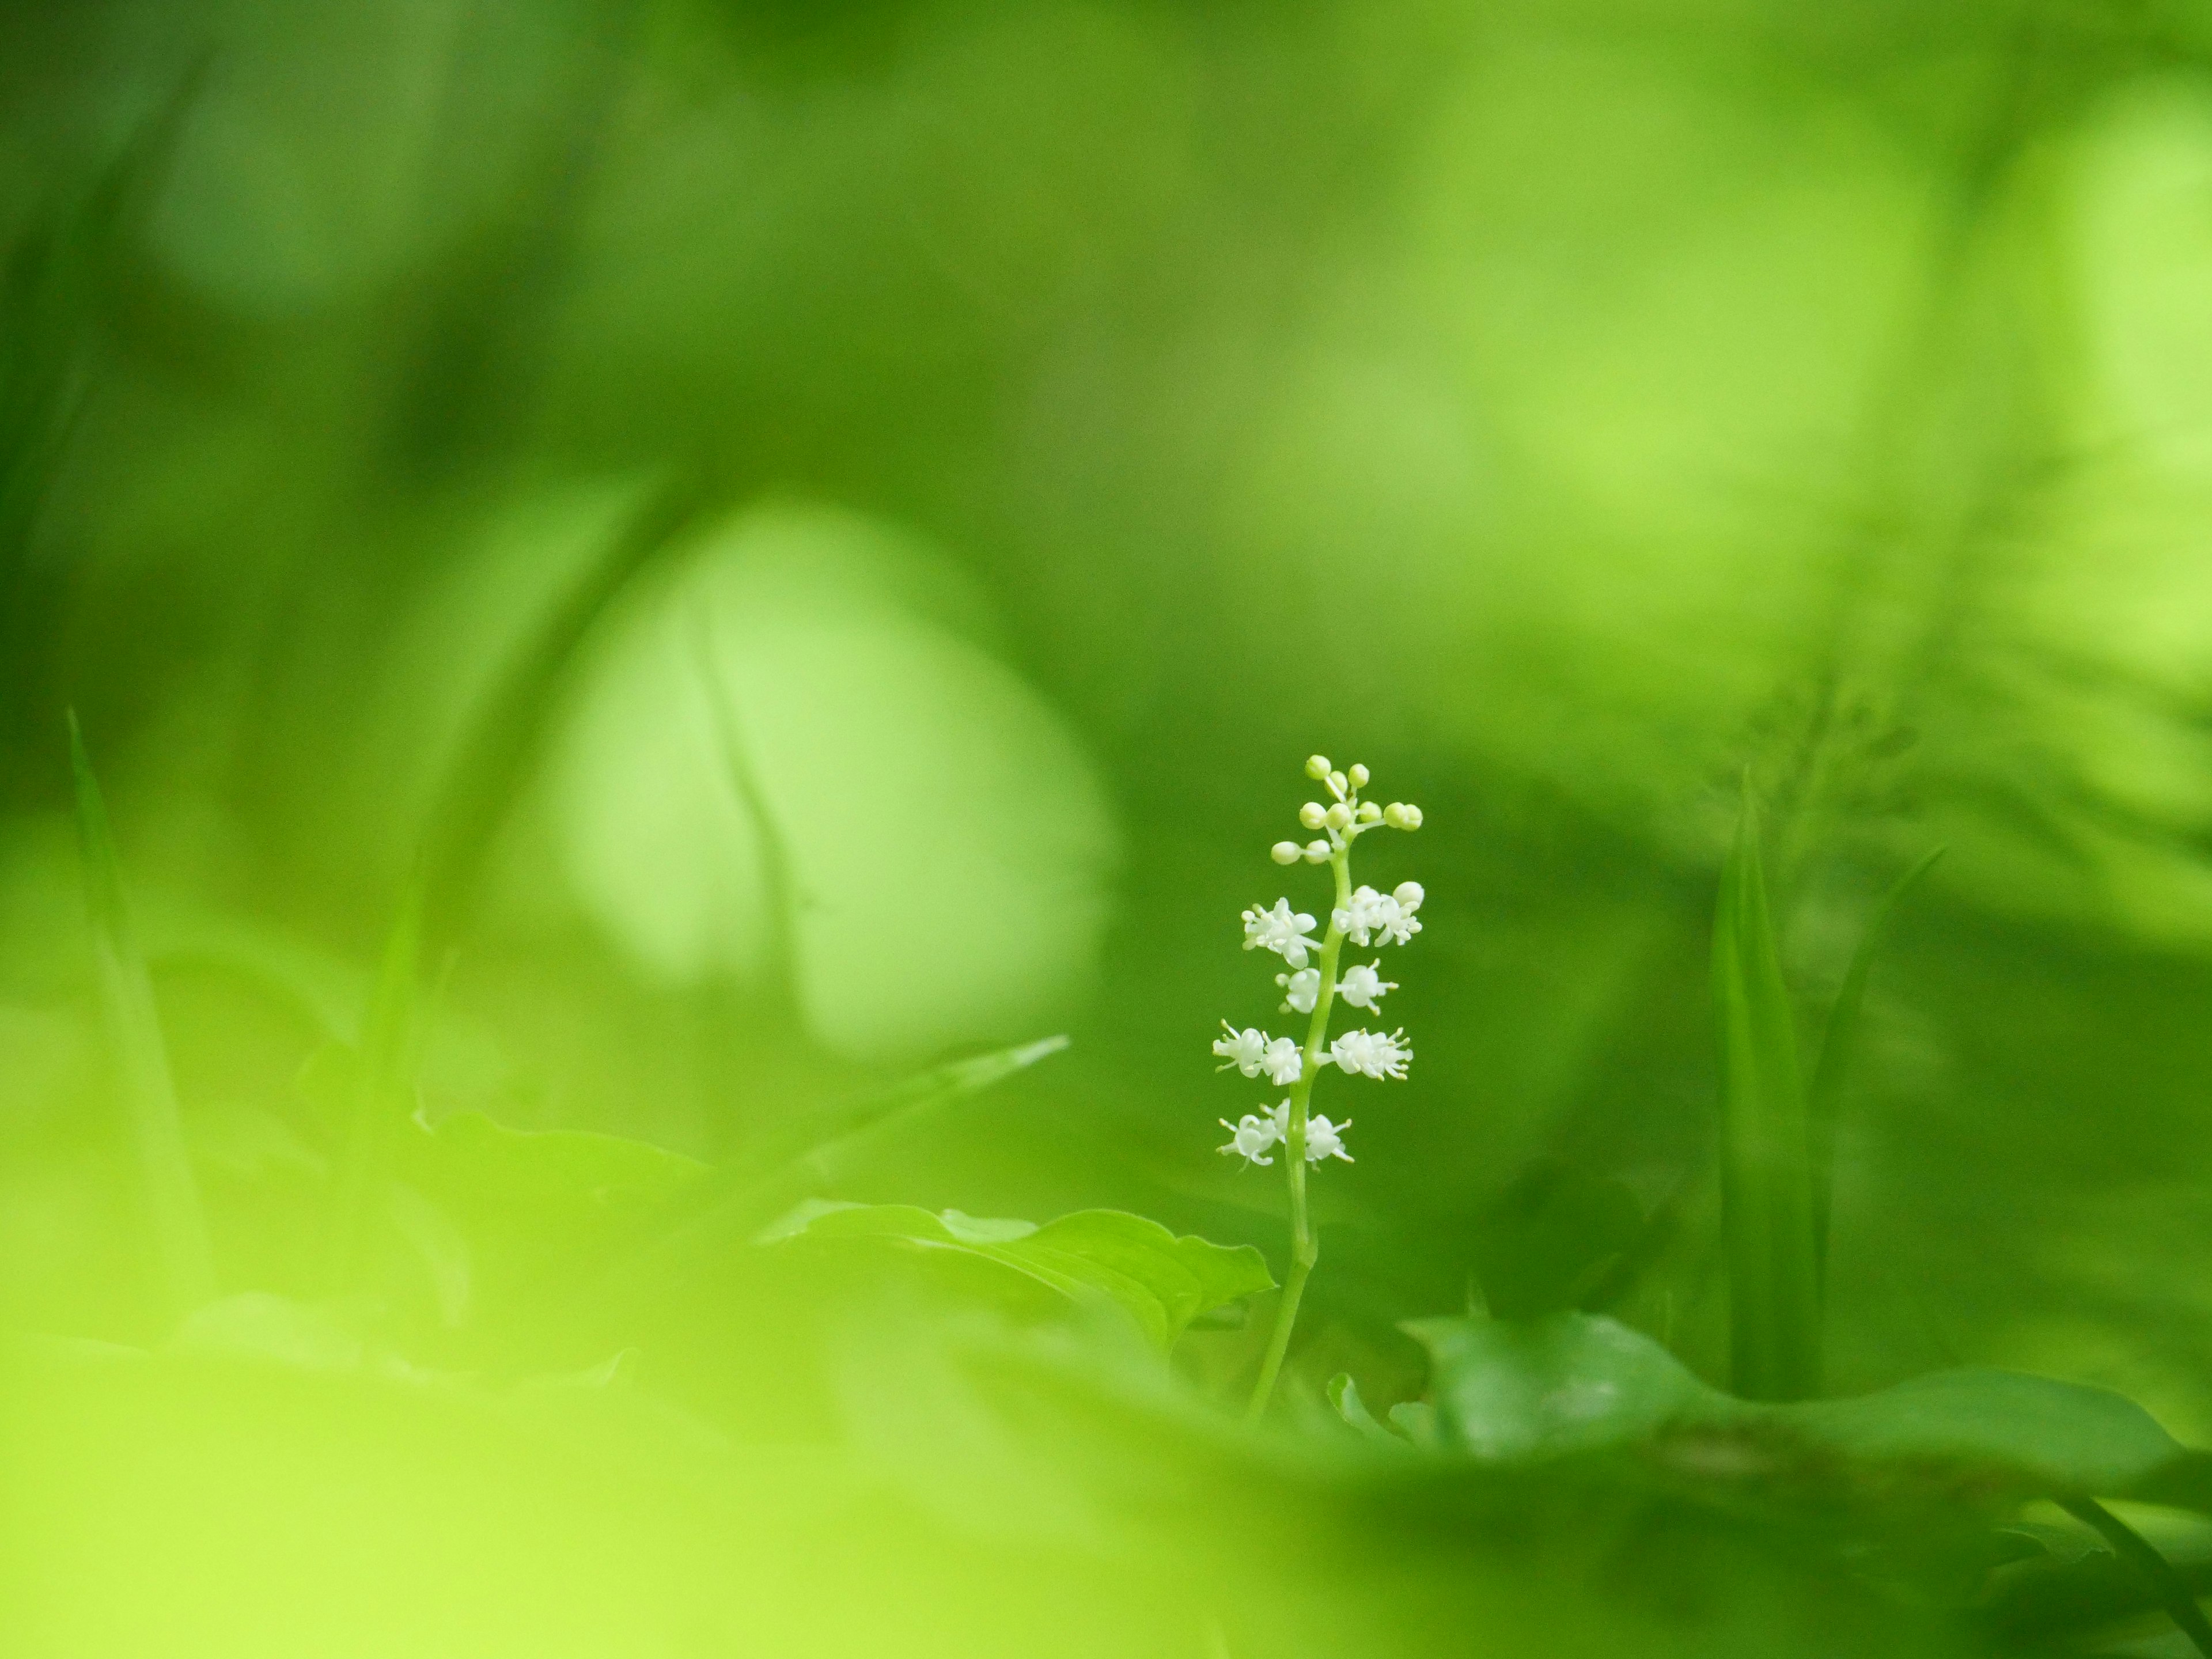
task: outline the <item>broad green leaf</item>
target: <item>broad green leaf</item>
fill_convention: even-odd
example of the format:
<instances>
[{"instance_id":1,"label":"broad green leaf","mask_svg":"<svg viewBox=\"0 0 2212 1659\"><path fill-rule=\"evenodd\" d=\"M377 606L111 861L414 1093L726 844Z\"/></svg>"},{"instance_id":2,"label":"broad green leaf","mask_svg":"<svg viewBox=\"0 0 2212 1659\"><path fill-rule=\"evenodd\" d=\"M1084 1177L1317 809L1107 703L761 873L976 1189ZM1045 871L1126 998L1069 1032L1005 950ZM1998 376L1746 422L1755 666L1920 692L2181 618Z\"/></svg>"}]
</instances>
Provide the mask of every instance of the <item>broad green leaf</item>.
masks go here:
<instances>
[{"instance_id":1,"label":"broad green leaf","mask_svg":"<svg viewBox=\"0 0 2212 1659\"><path fill-rule=\"evenodd\" d=\"M1719 1057L1724 1248L1729 1286L1732 1374L1735 1392L1747 1398L1785 1400L1807 1397L1819 1388L1820 1312L1808 1116L1798 1059L1793 1014L1780 969L1761 866L1759 823L1747 776L1736 838L1723 872L1713 936L1712 981Z\"/></svg>"},{"instance_id":2,"label":"broad green leaf","mask_svg":"<svg viewBox=\"0 0 2212 1659\"><path fill-rule=\"evenodd\" d=\"M1250 1247L1224 1247L1193 1236L1178 1237L1157 1223L1127 1212L1101 1209L1075 1212L1040 1226L1017 1220L974 1218L952 1210L939 1214L908 1206L866 1206L817 1201L803 1206L762 1235L763 1243L872 1238L922 1252L946 1251L991 1262L1077 1301L1102 1294L1129 1315L1154 1345L1165 1349L1200 1313L1273 1287L1274 1282L1260 1254Z\"/></svg>"},{"instance_id":3,"label":"broad green leaf","mask_svg":"<svg viewBox=\"0 0 2212 1659\"><path fill-rule=\"evenodd\" d=\"M1707 1415L1722 1399L1656 1341L1610 1319L1562 1312L1528 1324L1490 1319L1452 1318L1413 1322L1405 1328L1431 1352L1437 1424L1445 1443L1489 1462L1522 1462L1646 1439L1687 1415Z\"/></svg>"},{"instance_id":4,"label":"broad green leaf","mask_svg":"<svg viewBox=\"0 0 2212 1659\"><path fill-rule=\"evenodd\" d=\"M204 1210L187 1150L168 1054L147 969L134 933L104 802L73 711L69 717L69 737L94 957L106 1033L126 1110L150 1232L156 1249L169 1316L179 1321L216 1294L216 1280Z\"/></svg>"},{"instance_id":5,"label":"broad green leaf","mask_svg":"<svg viewBox=\"0 0 2212 1659\"><path fill-rule=\"evenodd\" d=\"M2204 1455L2185 1449L2140 1407L2110 1390L2008 1371L1976 1368L1930 1374L1864 1396L1783 1404L1738 1400L1706 1385L1656 1341L1608 1319L1569 1312L1523 1326L1480 1318L1418 1321L1406 1328L1431 1351L1436 1409L1444 1445L1491 1463L1521 1464L1612 1449L1649 1448L1671 1472L1700 1484L1750 1481L1768 1492L1914 1490L1998 1502L2036 1498L2136 1498L2212 1510Z\"/></svg>"}]
</instances>

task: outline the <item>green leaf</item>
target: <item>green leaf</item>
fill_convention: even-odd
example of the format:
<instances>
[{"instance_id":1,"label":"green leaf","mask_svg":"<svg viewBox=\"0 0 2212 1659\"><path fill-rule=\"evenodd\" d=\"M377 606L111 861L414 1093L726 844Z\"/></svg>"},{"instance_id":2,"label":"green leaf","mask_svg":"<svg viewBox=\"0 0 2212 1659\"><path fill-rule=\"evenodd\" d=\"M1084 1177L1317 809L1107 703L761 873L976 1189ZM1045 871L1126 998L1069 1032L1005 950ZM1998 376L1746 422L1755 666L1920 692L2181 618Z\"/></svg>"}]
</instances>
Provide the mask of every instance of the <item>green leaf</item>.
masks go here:
<instances>
[{"instance_id":1,"label":"green leaf","mask_svg":"<svg viewBox=\"0 0 2212 1659\"><path fill-rule=\"evenodd\" d=\"M1820 1268L1825 1268L1833 1175L1833 1147L1843 1085L1854 1052L1872 963L1899 903L1944 854L1940 847L1923 856L1894 884L1872 913L1849 965L1826 1022L1808 1103L1816 1254Z\"/></svg>"},{"instance_id":2,"label":"green leaf","mask_svg":"<svg viewBox=\"0 0 2212 1659\"><path fill-rule=\"evenodd\" d=\"M1618 1180L1600 1179L1557 1160L1538 1161L1515 1180L1481 1218L1473 1239L1473 1263L1490 1311L1504 1319L1530 1319L1573 1305L1594 1281L1636 1243L1643 1227L1643 1212L1633 1192Z\"/></svg>"},{"instance_id":3,"label":"green leaf","mask_svg":"<svg viewBox=\"0 0 2212 1659\"><path fill-rule=\"evenodd\" d=\"M808 1194L837 1180L848 1153L890 1123L908 1121L988 1088L1068 1047L1067 1036L1057 1036L929 1068L889 1088L833 1104L795 1124L767 1134L688 1189L673 1193L652 1224L627 1245L622 1256L605 1264L603 1278L617 1280L681 1271L685 1257L738 1240L750 1238L775 1218L804 1206Z\"/></svg>"},{"instance_id":4,"label":"green leaf","mask_svg":"<svg viewBox=\"0 0 2212 1659\"><path fill-rule=\"evenodd\" d=\"M1040 1226L1017 1220L974 1218L952 1210L937 1215L915 1206L816 1203L803 1206L762 1235L763 1243L866 1238L927 1253L942 1251L988 1261L1077 1301L1103 1295L1127 1314L1157 1347L1168 1348L1198 1315L1274 1285L1260 1252L1248 1246L1224 1247L1193 1236L1178 1237L1157 1223L1127 1212L1101 1209L1075 1212Z\"/></svg>"},{"instance_id":5,"label":"green leaf","mask_svg":"<svg viewBox=\"0 0 2212 1659\"><path fill-rule=\"evenodd\" d=\"M1361 1396L1355 1381L1348 1373L1338 1373L1327 1385L1327 1398L1342 1420L1368 1441L1404 1451L1409 1444L1409 1437L1395 1434L1372 1416Z\"/></svg>"},{"instance_id":6,"label":"green leaf","mask_svg":"<svg viewBox=\"0 0 2212 1659\"><path fill-rule=\"evenodd\" d=\"M2183 1448L2139 1406L2106 1389L2008 1371L1976 1368L1930 1374L1868 1395L1792 1404L1734 1399L1702 1382L1655 1340L1607 1319L1569 1311L1525 1326L1482 1318L1417 1321L1405 1328L1430 1350L1437 1421L1444 1445L1489 1463L1524 1464L1585 1452L1650 1448L1670 1471L1698 1484L1750 1481L1770 1497L1796 1492L1812 1500L1847 1489L1946 1493L1998 1503L2035 1497L2138 1498L2212 1510L2204 1455Z\"/></svg>"},{"instance_id":7,"label":"green leaf","mask_svg":"<svg viewBox=\"0 0 2212 1659\"><path fill-rule=\"evenodd\" d=\"M1712 974L1719 1055L1724 1248L1729 1283L1732 1376L1735 1391L1747 1398L1784 1400L1807 1397L1819 1389L1820 1316L1809 1119L1801 1077L1792 1011L1782 977L1760 862L1758 820L1747 776L1737 836L1723 874L1714 931Z\"/></svg>"},{"instance_id":8,"label":"green leaf","mask_svg":"<svg viewBox=\"0 0 2212 1659\"><path fill-rule=\"evenodd\" d=\"M1650 1438L1667 1424L1709 1413L1724 1398L1702 1382L1657 1342L1609 1319L1563 1312L1527 1324L1486 1318L1444 1318L1409 1322L1405 1328L1431 1352L1437 1425L1446 1443L1489 1462L1523 1462Z\"/></svg>"},{"instance_id":9,"label":"green leaf","mask_svg":"<svg viewBox=\"0 0 2212 1659\"><path fill-rule=\"evenodd\" d=\"M187 1151L168 1055L148 973L134 933L104 801L73 710L68 719L77 823L82 844L94 957L106 1033L129 1118L130 1132L171 1318L178 1321L216 1296L216 1282L203 1206Z\"/></svg>"}]
</instances>

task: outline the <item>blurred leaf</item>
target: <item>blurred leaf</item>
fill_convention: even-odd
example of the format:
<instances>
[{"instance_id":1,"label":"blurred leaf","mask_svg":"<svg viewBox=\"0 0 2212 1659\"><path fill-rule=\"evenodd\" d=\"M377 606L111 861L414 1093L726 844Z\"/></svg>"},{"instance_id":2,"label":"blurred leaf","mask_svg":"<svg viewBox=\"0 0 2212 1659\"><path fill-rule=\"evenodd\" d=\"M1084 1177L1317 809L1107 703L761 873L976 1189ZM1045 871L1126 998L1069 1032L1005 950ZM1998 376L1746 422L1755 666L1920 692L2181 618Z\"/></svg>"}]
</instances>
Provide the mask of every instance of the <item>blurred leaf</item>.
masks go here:
<instances>
[{"instance_id":1,"label":"blurred leaf","mask_svg":"<svg viewBox=\"0 0 2212 1659\"><path fill-rule=\"evenodd\" d=\"M1732 1377L1736 1392L1747 1398L1787 1400L1817 1393L1820 1373L1820 1317L1809 1126L1798 1060L1794 1014L1782 977L1761 867L1759 820L1747 775L1735 842L1723 872L1713 934L1712 981L1719 1057L1724 1248L1729 1282Z\"/></svg>"},{"instance_id":2,"label":"blurred leaf","mask_svg":"<svg viewBox=\"0 0 2212 1659\"><path fill-rule=\"evenodd\" d=\"M1192 1236L1177 1237L1157 1223L1122 1212L1099 1210L1075 1212L1040 1226L1019 1220L975 1218L953 1210L937 1214L907 1206L866 1206L817 1200L804 1205L761 1235L763 1244L868 1238L926 1253L941 1250L991 1261L1078 1302L1102 1293L1130 1316L1156 1346L1168 1348L1197 1316L1240 1297L1273 1288L1274 1282L1258 1251L1248 1246L1224 1247Z\"/></svg>"},{"instance_id":3,"label":"blurred leaf","mask_svg":"<svg viewBox=\"0 0 2212 1659\"><path fill-rule=\"evenodd\" d=\"M428 1279L441 1322L449 1328L461 1326L471 1310L474 1283L473 1259L467 1238L450 1217L410 1184L394 1182L387 1193L388 1211L394 1228L413 1250Z\"/></svg>"},{"instance_id":4,"label":"blurred leaf","mask_svg":"<svg viewBox=\"0 0 2212 1659\"><path fill-rule=\"evenodd\" d=\"M1349 1374L1340 1373L1330 1379L1326 1389L1329 1402L1344 1422L1372 1443L1405 1448L1407 1439L1393 1433L1373 1417L1363 1401L1355 1381Z\"/></svg>"},{"instance_id":5,"label":"blurred leaf","mask_svg":"<svg viewBox=\"0 0 2212 1659\"><path fill-rule=\"evenodd\" d=\"M1431 1351L1437 1412L1446 1445L1490 1463L1526 1463L1612 1448L1647 1447L1670 1472L1690 1480L1832 1503L1863 1492L1942 1494L1967 1504L1988 1505L2038 1497L2141 1498L2212 1510L2207 1456L2185 1449L2136 1404L2109 1390L2009 1371L1980 1369L1935 1372L1864 1396L1783 1404L1739 1400L1710 1388L1652 1339L1604 1317L1565 1312L1527 1326L1480 1319L1422 1320L1406 1328Z\"/></svg>"},{"instance_id":6,"label":"blurred leaf","mask_svg":"<svg viewBox=\"0 0 2212 1659\"><path fill-rule=\"evenodd\" d=\"M1636 1243L1643 1228L1643 1212L1634 1193L1619 1180L1600 1178L1556 1160L1541 1160L1521 1175L1480 1218L1473 1240L1473 1262L1490 1312L1503 1319L1528 1320L1577 1304L1606 1269Z\"/></svg>"},{"instance_id":7,"label":"blurred leaf","mask_svg":"<svg viewBox=\"0 0 2212 1659\"><path fill-rule=\"evenodd\" d=\"M1612 1320L1566 1311L1528 1325L1474 1317L1414 1321L1405 1328L1431 1352L1434 1405L1444 1443L1487 1462L1522 1462L1650 1439L1662 1428L1688 1417L1728 1410L1729 1401L1703 1383L1658 1343Z\"/></svg>"},{"instance_id":8,"label":"blurred leaf","mask_svg":"<svg viewBox=\"0 0 2212 1659\"><path fill-rule=\"evenodd\" d=\"M417 1040L417 978L422 943L423 885L419 877L408 883L389 933L372 1000L363 1019L362 1052L354 1079L349 1121L338 1162L325 1249L325 1287L332 1295L353 1289L374 1251L376 1225L383 1215L395 1144L416 1109L415 1069Z\"/></svg>"},{"instance_id":9,"label":"blurred leaf","mask_svg":"<svg viewBox=\"0 0 2212 1659\"><path fill-rule=\"evenodd\" d=\"M177 1321L216 1294L216 1281L206 1223L181 1124L167 1051L148 973L133 932L104 803L73 711L69 719L70 752L97 973L107 1037L126 1111L170 1319Z\"/></svg>"},{"instance_id":10,"label":"blurred leaf","mask_svg":"<svg viewBox=\"0 0 2212 1659\"><path fill-rule=\"evenodd\" d=\"M1824 1277L1832 1200L1835 1137L1844 1080L1856 1047L1866 990L1872 966L1898 905L1944 854L1940 847L1923 855L1895 882L1869 917L1825 1024L1820 1052L1808 1098L1808 1133L1817 1273Z\"/></svg>"}]
</instances>

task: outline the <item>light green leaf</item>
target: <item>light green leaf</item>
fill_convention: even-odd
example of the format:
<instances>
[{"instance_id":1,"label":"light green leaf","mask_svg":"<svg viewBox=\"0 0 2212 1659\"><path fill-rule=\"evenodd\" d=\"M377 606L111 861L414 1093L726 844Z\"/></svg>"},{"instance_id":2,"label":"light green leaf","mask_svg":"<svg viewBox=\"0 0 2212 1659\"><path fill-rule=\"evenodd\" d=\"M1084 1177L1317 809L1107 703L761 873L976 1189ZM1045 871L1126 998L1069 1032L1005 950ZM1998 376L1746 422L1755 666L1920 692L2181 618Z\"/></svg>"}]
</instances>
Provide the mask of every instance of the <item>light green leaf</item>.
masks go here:
<instances>
[{"instance_id":1,"label":"light green leaf","mask_svg":"<svg viewBox=\"0 0 2212 1659\"><path fill-rule=\"evenodd\" d=\"M1245 1296L1273 1288L1274 1282L1259 1253L1249 1247L1224 1247L1193 1236L1178 1237L1157 1223L1127 1212L1101 1209L1076 1212L1038 1226L1016 1220L975 1218L953 1210L939 1214L908 1206L866 1206L815 1201L795 1211L761 1236L763 1243L869 1238L921 1252L947 1251L992 1262L1076 1301L1103 1295L1129 1315L1154 1345L1165 1349L1200 1315Z\"/></svg>"}]
</instances>

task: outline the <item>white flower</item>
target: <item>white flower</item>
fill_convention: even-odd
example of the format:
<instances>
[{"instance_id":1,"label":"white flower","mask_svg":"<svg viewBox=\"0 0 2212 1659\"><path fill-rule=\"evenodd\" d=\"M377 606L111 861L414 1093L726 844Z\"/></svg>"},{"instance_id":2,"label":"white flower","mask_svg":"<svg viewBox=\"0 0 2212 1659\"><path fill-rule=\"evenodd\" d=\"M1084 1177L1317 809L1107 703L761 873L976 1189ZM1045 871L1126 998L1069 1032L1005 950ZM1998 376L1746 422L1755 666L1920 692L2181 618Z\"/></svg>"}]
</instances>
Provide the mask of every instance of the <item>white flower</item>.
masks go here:
<instances>
[{"instance_id":1,"label":"white flower","mask_svg":"<svg viewBox=\"0 0 2212 1659\"><path fill-rule=\"evenodd\" d=\"M1293 969L1307 966L1309 947L1316 942L1304 936L1311 933L1316 924L1313 915L1291 912L1287 898L1279 898L1270 909L1249 908L1243 912L1246 949L1262 948L1281 954Z\"/></svg>"},{"instance_id":2,"label":"white flower","mask_svg":"<svg viewBox=\"0 0 2212 1659\"><path fill-rule=\"evenodd\" d=\"M1285 988L1285 1011L1310 1015L1317 1000L1320 980L1318 969L1307 968L1291 974L1275 975L1276 983Z\"/></svg>"},{"instance_id":3,"label":"white flower","mask_svg":"<svg viewBox=\"0 0 2212 1659\"><path fill-rule=\"evenodd\" d=\"M1402 1079L1406 1074L1406 1067L1413 1057L1410 1047L1403 1042L1403 1030L1387 1035L1359 1030L1343 1034L1331 1044L1329 1059L1345 1072L1373 1078Z\"/></svg>"},{"instance_id":4,"label":"white flower","mask_svg":"<svg viewBox=\"0 0 2212 1659\"><path fill-rule=\"evenodd\" d=\"M1226 1036L1212 1042L1212 1053L1224 1059L1226 1063L1217 1070L1226 1070L1233 1066L1248 1078L1257 1076L1267 1058L1269 1042L1267 1034L1256 1029L1236 1030L1224 1020L1222 1024Z\"/></svg>"},{"instance_id":5,"label":"white flower","mask_svg":"<svg viewBox=\"0 0 2212 1659\"><path fill-rule=\"evenodd\" d=\"M1237 1153L1245 1158L1249 1164L1271 1164L1273 1160L1267 1155L1273 1147L1284 1140L1288 1132L1290 1102L1286 1097L1264 1115L1246 1114L1234 1125L1225 1119L1218 1120L1232 1133L1231 1141L1218 1149L1224 1154Z\"/></svg>"},{"instance_id":6,"label":"white flower","mask_svg":"<svg viewBox=\"0 0 2212 1659\"><path fill-rule=\"evenodd\" d=\"M1297 1083L1304 1070L1304 1054L1300 1045L1289 1036L1274 1039L1268 1044L1261 1065L1272 1082L1279 1086Z\"/></svg>"},{"instance_id":7,"label":"white flower","mask_svg":"<svg viewBox=\"0 0 2212 1659\"><path fill-rule=\"evenodd\" d=\"M1266 1154L1280 1140L1282 1133L1271 1116L1264 1118L1249 1113L1234 1125L1225 1119L1218 1120L1231 1134L1231 1140L1218 1149L1221 1153L1242 1155L1249 1164L1268 1165L1274 1160Z\"/></svg>"},{"instance_id":8,"label":"white flower","mask_svg":"<svg viewBox=\"0 0 2212 1659\"><path fill-rule=\"evenodd\" d=\"M1364 1011L1375 1012L1380 998L1390 990L1397 988L1395 982L1383 981L1379 978L1379 958L1375 963L1355 965L1346 969L1340 981L1339 993L1348 1006Z\"/></svg>"},{"instance_id":9,"label":"white flower","mask_svg":"<svg viewBox=\"0 0 2212 1659\"><path fill-rule=\"evenodd\" d=\"M1370 945L1374 931L1382 924L1387 907L1394 907L1392 899L1364 884L1353 891L1348 906L1336 908L1332 914L1333 925L1363 947Z\"/></svg>"},{"instance_id":10,"label":"white flower","mask_svg":"<svg viewBox=\"0 0 2212 1659\"><path fill-rule=\"evenodd\" d=\"M1382 894L1365 885L1355 890L1348 906L1336 908L1332 914L1333 924L1364 948L1370 945L1379 937L1383 943L1404 945L1422 926L1413 915L1425 899L1425 891L1417 882L1402 883L1392 894Z\"/></svg>"},{"instance_id":11,"label":"white flower","mask_svg":"<svg viewBox=\"0 0 2212 1659\"><path fill-rule=\"evenodd\" d=\"M1325 1115L1315 1115L1308 1121L1305 1140L1305 1158L1310 1164L1317 1163L1332 1157L1346 1161L1353 1161L1343 1146L1340 1131L1351 1127L1351 1120L1347 1119L1341 1124L1334 1124Z\"/></svg>"},{"instance_id":12,"label":"white flower","mask_svg":"<svg viewBox=\"0 0 2212 1659\"><path fill-rule=\"evenodd\" d=\"M1380 930L1388 942L1401 945L1408 942L1412 934L1421 931L1422 924L1413 918L1425 899L1425 890L1418 882L1407 881L1400 884L1389 897L1389 902L1395 913L1386 916Z\"/></svg>"}]
</instances>

